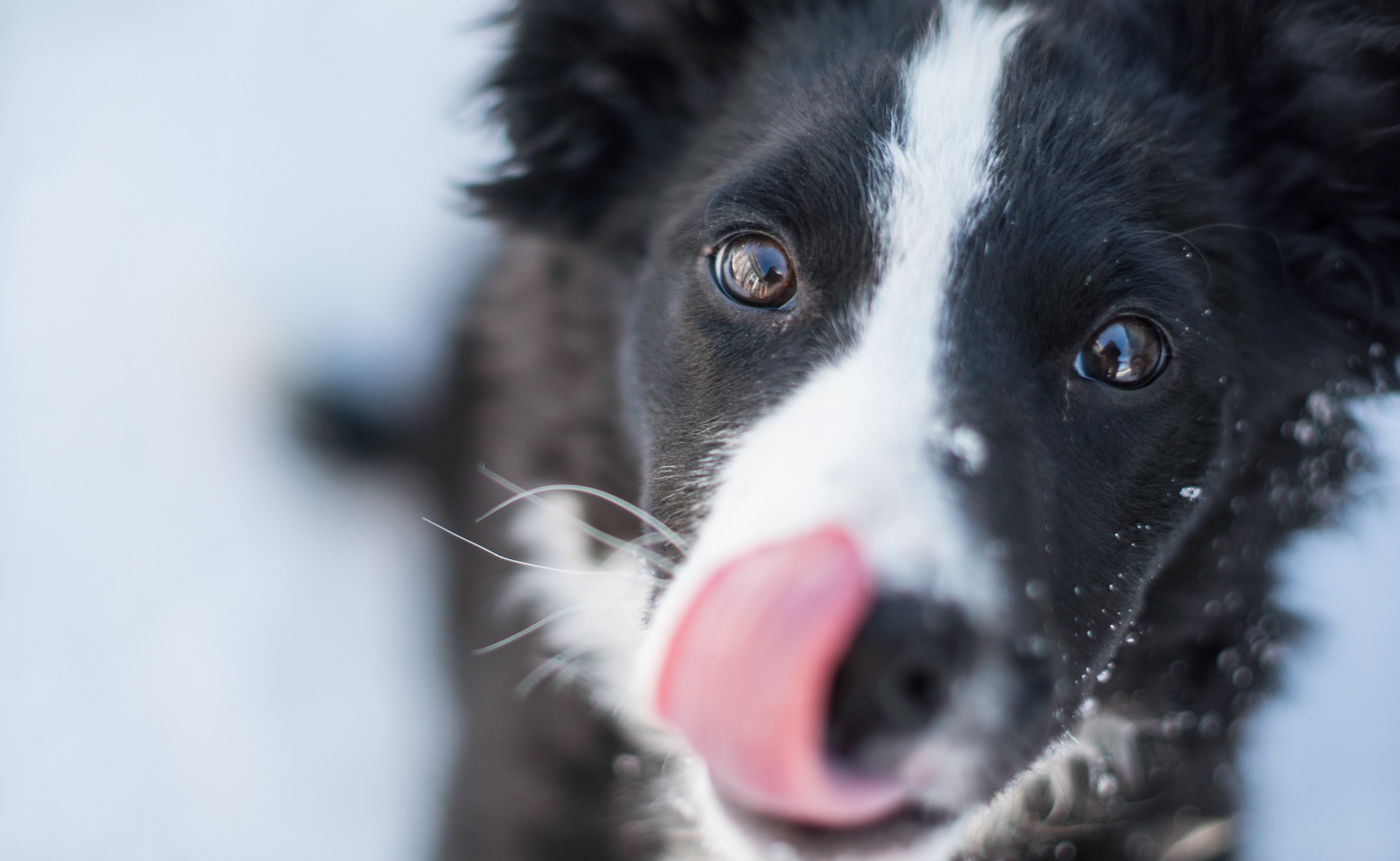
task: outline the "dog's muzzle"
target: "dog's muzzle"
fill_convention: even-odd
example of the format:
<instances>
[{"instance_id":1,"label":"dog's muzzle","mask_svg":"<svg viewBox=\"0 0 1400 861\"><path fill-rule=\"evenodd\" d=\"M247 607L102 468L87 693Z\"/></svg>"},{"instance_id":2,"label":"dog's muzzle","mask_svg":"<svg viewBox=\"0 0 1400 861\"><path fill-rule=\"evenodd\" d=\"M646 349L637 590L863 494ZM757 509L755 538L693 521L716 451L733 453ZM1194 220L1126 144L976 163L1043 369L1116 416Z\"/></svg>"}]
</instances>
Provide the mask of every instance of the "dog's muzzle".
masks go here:
<instances>
[{"instance_id":1,"label":"dog's muzzle","mask_svg":"<svg viewBox=\"0 0 1400 861\"><path fill-rule=\"evenodd\" d=\"M749 553L718 568L689 603L665 647L655 689L655 712L679 730L707 765L712 782L722 795L755 813L821 827L846 828L869 824L895 813L910 801L891 768L870 768L858 755L873 743L914 734L929 725L943 707L951 680L966 667L972 647L968 627L957 610L910 596L879 596L874 579L849 533L831 525L806 536Z\"/></svg>"}]
</instances>

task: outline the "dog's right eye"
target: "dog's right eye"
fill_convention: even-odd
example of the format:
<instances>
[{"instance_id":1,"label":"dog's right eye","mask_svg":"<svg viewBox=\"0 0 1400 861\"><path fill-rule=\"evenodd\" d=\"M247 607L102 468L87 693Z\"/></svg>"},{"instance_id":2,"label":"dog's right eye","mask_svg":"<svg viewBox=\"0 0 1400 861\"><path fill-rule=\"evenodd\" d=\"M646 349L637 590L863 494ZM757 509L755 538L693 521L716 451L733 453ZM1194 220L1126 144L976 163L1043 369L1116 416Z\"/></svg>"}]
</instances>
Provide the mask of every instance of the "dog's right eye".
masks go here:
<instances>
[{"instance_id":1,"label":"dog's right eye","mask_svg":"<svg viewBox=\"0 0 1400 861\"><path fill-rule=\"evenodd\" d=\"M743 234L730 239L721 246L714 257L714 278L725 294L738 303L753 307L775 309L787 305L796 295L797 285L788 254L778 242L762 234Z\"/></svg>"}]
</instances>

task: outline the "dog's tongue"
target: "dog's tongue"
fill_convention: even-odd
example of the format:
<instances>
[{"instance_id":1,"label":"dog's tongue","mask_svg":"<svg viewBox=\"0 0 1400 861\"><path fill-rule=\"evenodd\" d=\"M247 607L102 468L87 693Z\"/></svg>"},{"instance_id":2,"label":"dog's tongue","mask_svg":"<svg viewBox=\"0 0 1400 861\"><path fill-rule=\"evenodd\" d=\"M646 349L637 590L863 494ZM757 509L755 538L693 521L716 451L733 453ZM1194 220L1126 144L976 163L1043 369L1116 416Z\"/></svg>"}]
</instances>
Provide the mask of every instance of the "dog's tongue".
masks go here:
<instances>
[{"instance_id":1,"label":"dog's tongue","mask_svg":"<svg viewBox=\"0 0 1400 861\"><path fill-rule=\"evenodd\" d=\"M851 538L840 528L828 527L806 537L755 551L718 569L687 608L667 645L656 686L657 713L679 730L707 763L713 783L726 797L755 812L819 826L852 827L872 822L897 810L902 800L898 786L842 774L827 764L822 746L832 680L872 602L870 577Z\"/></svg>"}]
</instances>

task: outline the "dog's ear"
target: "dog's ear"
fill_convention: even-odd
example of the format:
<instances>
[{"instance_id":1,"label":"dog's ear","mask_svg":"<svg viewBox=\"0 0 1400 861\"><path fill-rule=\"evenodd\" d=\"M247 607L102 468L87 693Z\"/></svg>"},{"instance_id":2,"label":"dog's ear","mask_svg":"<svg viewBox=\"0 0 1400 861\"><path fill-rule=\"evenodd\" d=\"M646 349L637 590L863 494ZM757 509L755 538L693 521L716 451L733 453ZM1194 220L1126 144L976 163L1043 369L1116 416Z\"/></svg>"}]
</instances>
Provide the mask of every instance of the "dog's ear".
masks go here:
<instances>
[{"instance_id":1,"label":"dog's ear","mask_svg":"<svg viewBox=\"0 0 1400 861\"><path fill-rule=\"evenodd\" d=\"M1369 376L1382 357L1400 350L1400 5L1389 0L1367 3L1322 2L1229 2L1250 12L1245 34L1252 42L1249 61L1239 65L1242 75L1236 79L1234 153L1237 175L1281 252L1289 289L1299 291L1340 339L1350 372Z\"/></svg>"},{"instance_id":2,"label":"dog's ear","mask_svg":"<svg viewBox=\"0 0 1400 861\"><path fill-rule=\"evenodd\" d=\"M758 8L776 4L751 0L521 0L511 15L513 39L506 57L487 84L497 97L495 114L506 130L513 150L494 180L469 188L488 214L537 230L573 235L587 233L599 214L642 176L672 155L692 122L712 107L736 65Z\"/></svg>"}]
</instances>

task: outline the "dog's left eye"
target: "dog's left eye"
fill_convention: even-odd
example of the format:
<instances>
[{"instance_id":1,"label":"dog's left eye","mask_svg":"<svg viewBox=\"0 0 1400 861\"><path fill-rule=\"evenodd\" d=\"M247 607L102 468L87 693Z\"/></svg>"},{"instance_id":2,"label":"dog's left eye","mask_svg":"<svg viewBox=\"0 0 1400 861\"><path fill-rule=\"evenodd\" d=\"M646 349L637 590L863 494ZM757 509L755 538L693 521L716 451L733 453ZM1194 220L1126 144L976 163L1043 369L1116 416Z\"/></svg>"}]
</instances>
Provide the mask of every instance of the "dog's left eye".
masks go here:
<instances>
[{"instance_id":1,"label":"dog's left eye","mask_svg":"<svg viewBox=\"0 0 1400 861\"><path fill-rule=\"evenodd\" d=\"M788 303L796 294L797 286L787 252L777 241L760 234L743 234L726 241L716 253L714 259L714 276L721 289L735 301L748 306L763 308L779 308Z\"/></svg>"},{"instance_id":2,"label":"dog's left eye","mask_svg":"<svg viewBox=\"0 0 1400 861\"><path fill-rule=\"evenodd\" d=\"M1101 329L1080 352L1075 363L1076 371L1085 378L1126 389L1142 387L1155 380L1166 364L1167 352L1165 341L1157 326L1142 317L1124 316L1111 321Z\"/></svg>"}]
</instances>

